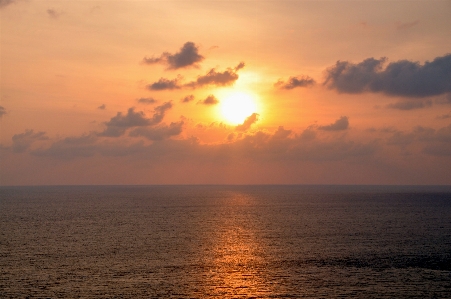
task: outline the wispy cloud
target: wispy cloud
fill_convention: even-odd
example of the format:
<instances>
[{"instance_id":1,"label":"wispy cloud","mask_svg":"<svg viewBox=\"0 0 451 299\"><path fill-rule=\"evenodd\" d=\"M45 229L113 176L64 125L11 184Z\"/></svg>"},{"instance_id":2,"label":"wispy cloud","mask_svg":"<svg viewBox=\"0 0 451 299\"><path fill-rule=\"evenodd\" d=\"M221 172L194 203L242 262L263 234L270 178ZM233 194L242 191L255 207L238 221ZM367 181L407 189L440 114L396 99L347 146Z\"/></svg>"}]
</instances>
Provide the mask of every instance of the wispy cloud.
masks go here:
<instances>
[{"instance_id":1,"label":"wispy cloud","mask_svg":"<svg viewBox=\"0 0 451 299\"><path fill-rule=\"evenodd\" d=\"M158 101L153 98L149 97L147 98L140 98L136 101L138 101L138 103L149 104L153 104L157 102Z\"/></svg>"},{"instance_id":2,"label":"wispy cloud","mask_svg":"<svg viewBox=\"0 0 451 299\"><path fill-rule=\"evenodd\" d=\"M179 89L182 87L179 83L180 79L180 77L177 78L172 80L164 78L160 78L158 81L151 84L147 85L147 89L155 91L166 90L170 90Z\"/></svg>"},{"instance_id":3,"label":"wispy cloud","mask_svg":"<svg viewBox=\"0 0 451 299\"><path fill-rule=\"evenodd\" d=\"M298 77L291 77L285 82L281 80L280 80L273 85L276 87L282 89L286 89L288 90L293 89L297 87L308 87L313 85L316 83L315 80L308 76L300 76Z\"/></svg>"},{"instance_id":4,"label":"wispy cloud","mask_svg":"<svg viewBox=\"0 0 451 299\"><path fill-rule=\"evenodd\" d=\"M4 107L2 106L0 106L0 118L4 117L2 116L6 114L7 114L7 113Z\"/></svg>"},{"instance_id":5,"label":"wispy cloud","mask_svg":"<svg viewBox=\"0 0 451 299\"><path fill-rule=\"evenodd\" d=\"M58 19L61 14L62 13L57 11L54 9L47 9L47 11L46 11L48 16L53 19Z\"/></svg>"}]
</instances>

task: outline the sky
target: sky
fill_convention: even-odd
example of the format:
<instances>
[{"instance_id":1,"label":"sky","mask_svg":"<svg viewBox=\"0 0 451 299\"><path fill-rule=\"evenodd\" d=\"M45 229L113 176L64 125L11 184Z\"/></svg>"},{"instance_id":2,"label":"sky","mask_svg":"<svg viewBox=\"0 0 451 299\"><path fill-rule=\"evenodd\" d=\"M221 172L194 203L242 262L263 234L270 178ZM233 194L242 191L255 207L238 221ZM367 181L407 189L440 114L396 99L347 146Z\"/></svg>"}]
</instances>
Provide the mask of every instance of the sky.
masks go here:
<instances>
[{"instance_id":1,"label":"sky","mask_svg":"<svg viewBox=\"0 0 451 299\"><path fill-rule=\"evenodd\" d=\"M284 1L193 1L92 1L0 0L0 185L183 184L374 184L451 185L451 1Z\"/></svg>"}]
</instances>

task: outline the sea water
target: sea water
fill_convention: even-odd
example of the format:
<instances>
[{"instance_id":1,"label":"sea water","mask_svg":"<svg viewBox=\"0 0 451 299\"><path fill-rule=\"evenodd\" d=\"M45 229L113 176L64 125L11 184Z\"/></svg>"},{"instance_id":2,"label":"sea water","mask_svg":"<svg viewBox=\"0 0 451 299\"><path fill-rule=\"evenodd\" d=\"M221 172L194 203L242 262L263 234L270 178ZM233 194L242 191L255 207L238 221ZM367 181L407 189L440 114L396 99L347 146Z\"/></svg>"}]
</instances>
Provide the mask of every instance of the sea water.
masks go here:
<instances>
[{"instance_id":1,"label":"sea water","mask_svg":"<svg viewBox=\"0 0 451 299\"><path fill-rule=\"evenodd\" d=\"M6 298L451 298L451 187L325 186L59 186L55 187L0 187L0 298Z\"/></svg>"}]
</instances>

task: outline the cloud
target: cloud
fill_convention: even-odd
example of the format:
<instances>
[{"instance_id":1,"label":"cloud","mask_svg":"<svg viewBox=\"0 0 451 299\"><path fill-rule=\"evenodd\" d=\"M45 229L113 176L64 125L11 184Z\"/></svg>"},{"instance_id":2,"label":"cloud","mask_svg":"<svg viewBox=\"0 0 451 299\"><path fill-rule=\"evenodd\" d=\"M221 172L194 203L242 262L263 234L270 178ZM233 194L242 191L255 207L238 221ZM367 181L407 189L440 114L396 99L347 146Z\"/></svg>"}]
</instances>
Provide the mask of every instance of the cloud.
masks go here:
<instances>
[{"instance_id":1,"label":"cloud","mask_svg":"<svg viewBox=\"0 0 451 299\"><path fill-rule=\"evenodd\" d=\"M332 124L323 126L319 126L318 129L328 131L336 131L347 130L349 126L349 124L348 117L344 116L342 116Z\"/></svg>"},{"instance_id":2,"label":"cloud","mask_svg":"<svg viewBox=\"0 0 451 299\"><path fill-rule=\"evenodd\" d=\"M396 28L399 30L404 30L409 29L419 24L419 20L416 20L412 22L402 23L398 23L396 24Z\"/></svg>"},{"instance_id":3,"label":"cloud","mask_svg":"<svg viewBox=\"0 0 451 299\"><path fill-rule=\"evenodd\" d=\"M258 131L251 134L238 133L225 135L228 141L220 144L202 144L194 137L187 139L171 139L170 137L179 135L182 131L184 123L180 121L169 125L160 125L153 127L142 126L133 128L130 132L130 137L143 137L153 142L147 143L143 140L132 143L119 139L108 139L100 138L94 133L77 137L69 137L55 142L48 147L32 151L31 155L51 157L62 159L72 159L99 156L109 157L126 156L131 157L141 165L146 161L153 161L158 164L167 161L176 166L179 162L186 163L193 163L197 165L204 163L213 163L217 166L232 161L256 164L278 162L287 163L291 165L297 161L311 161L315 162L330 161L338 161L342 164L344 160L367 159L375 154L379 148L379 144L375 142L364 143L353 140L347 140L345 136L336 137L328 136L322 139L321 130L312 138L304 138L305 134L309 134L315 129L309 128L299 136L280 126L274 133L266 131Z\"/></svg>"},{"instance_id":4,"label":"cloud","mask_svg":"<svg viewBox=\"0 0 451 299\"><path fill-rule=\"evenodd\" d=\"M143 63L148 64L153 64L160 63L167 64L169 69L176 69L188 67L195 66L205 58L198 53L198 47L192 42L186 42L178 53L172 54L165 52L159 57L155 57L149 58L145 57L143 60Z\"/></svg>"},{"instance_id":5,"label":"cloud","mask_svg":"<svg viewBox=\"0 0 451 299\"><path fill-rule=\"evenodd\" d=\"M61 14L62 13L55 11L57 10L51 9L47 9L47 11L46 11L49 17L53 19L57 19Z\"/></svg>"},{"instance_id":6,"label":"cloud","mask_svg":"<svg viewBox=\"0 0 451 299\"><path fill-rule=\"evenodd\" d=\"M182 103L186 103L190 102L194 100L194 95L191 94L191 95L186 96L182 99L181 100Z\"/></svg>"},{"instance_id":7,"label":"cloud","mask_svg":"<svg viewBox=\"0 0 451 299\"><path fill-rule=\"evenodd\" d=\"M0 118L4 117L2 116L6 114L7 114L7 113L4 107L2 106L0 106Z\"/></svg>"},{"instance_id":8,"label":"cloud","mask_svg":"<svg viewBox=\"0 0 451 299\"><path fill-rule=\"evenodd\" d=\"M449 114L443 114L436 117L438 119L447 119L451 118L451 113L447 113Z\"/></svg>"},{"instance_id":9,"label":"cloud","mask_svg":"<svg viewBox=\"0 0 451 299\"><path fill-rule=\"evenodd\" d=\"M434 156L451 156L451 125L437 129L426 127L418 126L409 132L395 131L392 135L388 137L387 142L388 145L395 145L405 149L409 145L412 149L419 146L422 152Z\"/></svg>"},{"instance_id":10,"label":"cloud","mask_svg":"<svg viewBox=\"0 0 451 299\"><path fill-rule=\"evenodd\" d=\"M0 9L5 7L13 3L19 2L16 0L0 0Z\"/></svg>"},{"instance_id":11,"label":"cloud","mask_svg":"<svg viewBox=\"0 0 451 299\"><path fill-rule=\"evenodd\" d=\"M227 70L223 72L217 72L214 68L210 70L207 74L203 76L199 76L196 81L192 81L184 86L195 88L201 87L206 85L225 86L229 86L233 84L237 80L239 76L236 72L244 67L244 62L240 62L235 68L227 68Z\"/></svg>"},{"instance_id":12,"label":"cloud","mask_svg":"<svg viewBox=\"0 0 451 299\"><path fill-rule=\"evenodd\" d=\"M128 109L127 114L123 115L122 112L118 112L117 115L112 118L107 122L105 122L106 128L103 132L99 133L98 136L113 137L118 137L123 135L127 129L135 127L140 127L156 125L162 121L164 117L167 110L172 108L172 102L167 102L162 105L158 106L154 109L154 113L151 118L147 118L143 111L135 112L133 107Z\"/></svg>"},{"instance_id":13,"label":"cloud","mask_svg":"<svg viewBox=\"0 0 451 299\"><path fill-rule=\"evenodd\" d=\"M198 104L209 105L215 105L219 103L219 100L213 95L209 95L207 98L202 101L199 101Z\"/></svg>"},{"instance_id":14,"label":"cloud","mask_svg":"<svg viewBox=\"0 0 451 299\"><path fill-rule=\"evenodd\" d=\"M163 90L167 90L180 89L181 87L179 84L180 77L172 80L164 78L160 78L159 81L155 82L151 84L147 85L147 89L156 91Z\"/></svg>"},{"instance_id":15,"label":"cloud","mask_svg":"<svg viewBox=\"0 0 451 299\"><path fill-rule=\"evenodd\" d=\"M157 102L158 101L153 98L149 97L150 98L141 98L137 100L139 103L148 104L153 104Z\"/></svg>"},{"instance_id":16,"label":"cloud","mask_svg":"<svg viewBox=\"0 0 451 299\"><path fill-rule=\"evenodd\" d=\"M258 121L259 115L260 114L254 113L253 114L246 118L243 124L237 125L235 129L238 131L247 131L252 125Z\"/></svg>"},{"instance_id":17,"label":"cloud","mask_svg":"<svg viewBox=\"0 0 451 299\"><path fill-rule=\"evenodd\" d=\"M273 85L276 87L282 89L286 89L288 90L293 89L297 87L308 87L313 85L316 83L315 80L308 76L303 76L299 77L290 77L287 82L280 80Z\"/></svg>"},{"instance_id":18,"label":"cloud","mask_svg":"<svg viewBox=\"0 0 451 299\"><path fill-rule=\"evenodd\" d=\"M13 152L20 153L25 151L30 148L30 147L35 141L44 140L48 140L48 137L47 137L45 132L36 132L35 134L34 130L26 130L25 132L21 134L17 134L13 135L12 139L13 143L12 148Z\"/></svg>"},{"instance_id":19,"label":"cloud","mask_svg":"<svg viewBox=\"0 0 451 299\"><path fill-rule=\"evenodd\" d=\"M135 129L130 132L129 136L134 137L142 136L148 139L153 141L157 141L167 139L173 136L179 135L182 131L184 123L183 120L179 122L173 122L168 126L146 127L140 127Z\"/></svg>"},{"instance_id":20,"label":"cloud","mask_svg":"<svg viewBox=\"0 0 451 299\"><path fill-rule=\"evenodd\" d=\"M150 125L154 125L160 123L163 119L165 115L166 111L172 108L172 104L171 102L167 102L162 105L155 107L154 112L154 114L150 120Z\"/></svg>"},{"instance_id":21,"label":"cloud","mask_svg":"<svg viewBox=\"0 0 451 299\"><path fill-rule=\"evenodd\" d=\"M97 109L104 110L106 109L106 105L104 104L103 104L99 106L98 105Z\"/></svg>"},{"instance_id":22,"label":"cloud","mask_svg":"<svg viewBox=\"0 0 451 299\"><path fill-rule=\"evenodd\" d=\"M433 106L432 105L432 101L430 100L416 101L409 100L411 101L402 101L390 104L389 104L385 107L389 108L401 110L408 110L419 109L429 107Z\"/></svg>"},{"instance_id":23,"label":"cloud","mask_svg":"<svg viewBox=\"0 0 451 299\"><path fill-rule=\"evenodd\" d=\"M377 59L369 58L357 64L352 63L345 61L339 61L332 67L327 70L327 77L324 84L331 88L343 93L347 93L380 92L390 96L398 96L418 98L440 95L451 92L451 53L444 56L435 58L432 62L427 61L422 65L418 62L414 62L406 60L402 60L390 63L383 69L386 58Z\"/></svg>"}]
</instances>

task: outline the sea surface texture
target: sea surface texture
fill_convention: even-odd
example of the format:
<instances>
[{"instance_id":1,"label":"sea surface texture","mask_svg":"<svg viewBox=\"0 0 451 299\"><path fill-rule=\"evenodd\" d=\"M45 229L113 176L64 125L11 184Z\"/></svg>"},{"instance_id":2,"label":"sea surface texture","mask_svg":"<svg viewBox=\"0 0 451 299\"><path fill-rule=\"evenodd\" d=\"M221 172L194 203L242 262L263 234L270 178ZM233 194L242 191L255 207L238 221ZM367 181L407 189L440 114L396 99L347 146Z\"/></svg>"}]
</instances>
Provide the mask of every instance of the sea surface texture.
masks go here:
<instances>
[{"instance_id":1,"label":"sea surface texture","mask_svg":"<svg viewBox=\"0 0 451 299\"><path fill-rule=\"evenodd\" d=\"M79 186L75 187L0 187L0 298L451 298L451 187L369 187L327 186Z\"/></svg>"}]
</instances>

